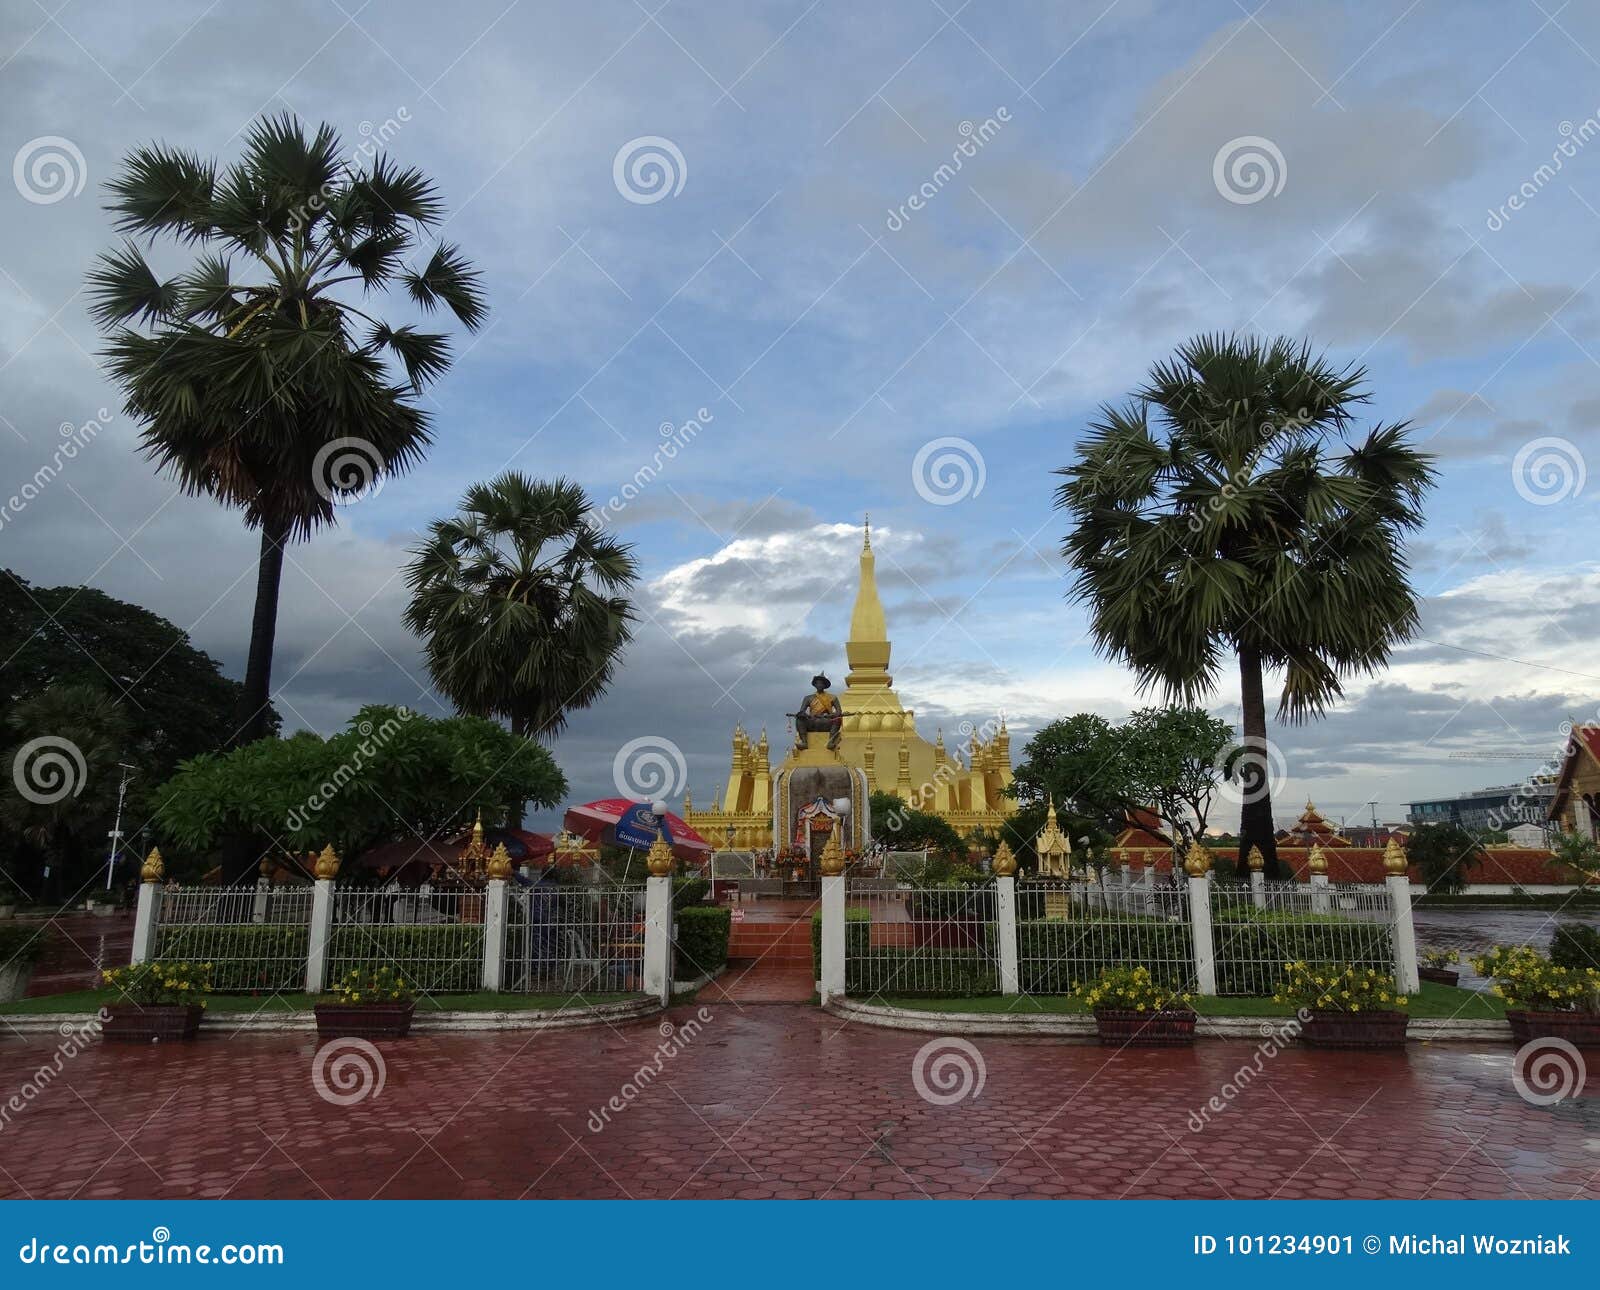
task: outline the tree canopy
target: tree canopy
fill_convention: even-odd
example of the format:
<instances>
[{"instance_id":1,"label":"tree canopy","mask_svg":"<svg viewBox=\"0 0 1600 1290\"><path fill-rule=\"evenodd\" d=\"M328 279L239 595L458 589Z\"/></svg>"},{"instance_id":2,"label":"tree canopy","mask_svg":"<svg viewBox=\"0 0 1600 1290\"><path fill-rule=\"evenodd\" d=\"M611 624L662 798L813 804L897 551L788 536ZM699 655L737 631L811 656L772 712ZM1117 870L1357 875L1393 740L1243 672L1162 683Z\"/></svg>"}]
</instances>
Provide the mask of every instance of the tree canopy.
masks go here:
<instances>
[{"instance_id":1,"label":"tree canopy","mask_svg":"<svg viewBox=\"0 0 1600 1290\"><path fill-rule=\"evenodd\" d=\"M158 793L155 822L159 835L193 851L210 851L231 834L249 834L270 838L275 852L304 854L331 843L341 855L350 855L387 840L430 839L471 822L480 810L488 818L503 818L522 803L553 807L566 795L566 780L547 750L492 721L476 717L430 718L395 707L371 704L357 713L344 731L326 739L306 731L281 740L262 740L222 754L207 754L184 763Z\"/></svg>"}]
</instances>

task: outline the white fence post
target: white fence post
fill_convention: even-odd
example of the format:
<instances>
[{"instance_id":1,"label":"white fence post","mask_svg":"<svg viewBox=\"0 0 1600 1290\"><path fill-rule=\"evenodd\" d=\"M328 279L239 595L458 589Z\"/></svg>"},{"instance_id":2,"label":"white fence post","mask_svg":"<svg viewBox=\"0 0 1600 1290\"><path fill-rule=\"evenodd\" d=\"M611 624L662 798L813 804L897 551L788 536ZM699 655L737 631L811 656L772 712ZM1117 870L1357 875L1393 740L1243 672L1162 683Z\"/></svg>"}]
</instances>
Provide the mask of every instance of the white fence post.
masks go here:
<instances>
[{"instance_id":1,"label":"white fence post","mask_svg":"<svg viewBox=\"0 0 1600 1290\"><path fill-rule=\"evenodd\" d=\"M1005 875L996 878L997 910L997 933L999 940L999 970L1002 995L1017 995L1019 991L1018 952L1018 926L1016 914L1016 878L1012 875Z\"/></svg>"},{"instance_id":2,"label":"white fence post","mask_svg":"<svg viewBox=\"0 0 1600 1290\"><path fill-rule=\"evenodd\" d=\"M305 993L312 995L322 994L327 984L328 946L331 938L335 881L328 878L319 878L314 882L311 915L309 927Z\"/></svg>"},{"instance_id":3,"label":"white fence post","mask_svg":"<svg viewBox=\"0 0 1600 1290\"><path fill-rule=\"evenodd\" d=\"M503 988L504 972L505 929L508 904L508 881L491 877L485 884L484 927L484 941L482 971L482 989L497 993Z\"/></svg>"},{"instance_id":4,"label":"white fence post","mask_svg":"<svg viewBox=\"0 0 1600 1290\"><path fill-rule=\"evenodd\" d=\"M819 997L824 1006L834 998L844 996L846 992L846 948L845 943L846 877L842 874L823 875L821 882L821 978L818 984Z\"/></svg>"},{"instance_id":5,"label":"white fence post","mask_svg":"<svg viewBox=\"0 0 1600 1290\"><path fill-rule=\"evenodd\" d=\"M1390 896L1396 986L1400 992L1408 995L1416 992L1420 987L1417 952L1412 912L1412 901L1409 875L1403 873L1387 875L1386 882Z\"/></svg>"},{"instance_id":6,"label":"white fence post","mask_svg":"<svg viewBox=\"0 0 1600 1290\"><path fill-rule=\"evenodd\" d=\"M1197 993L1208 997L1217 994L1210 896L1210 874L1188 877L1188 891L1197 987Z\"/></svg>"},{"instance_id":7,"label":"white fence post","mask_svg":"<svg viewBox=\"0 0 1600 1290\"><path fill-rule=\"evenodd\" d=\"M139 887L130 963L136 965L154 960L156 947L163 887L161 882L146 880Z\"/></svg>"},{"instance_id":8,"label":"white fence post","mask_svg":"<svg viewBox=\"0 0 1600 1290\"><path fill-rule=\"evenodd\" d=\"M671 949L673 929L673 916L670 877L651 874L646 881L645 938L642 970L644 992L659 998L663 1006L669 1001L671 992Z\"/></svg>"},{"instance_id":9,"label":"white fence post","mask_svg":"<svg viewBox=\"0 0 1600 1290\"><path fill-rule=\"evenodd\" d=\"M1324 915L1329 913L1331 906L1329 886L1329 880L1326 873L1313 873L1310 878L1311 890L1311 907L1314 914Z\"/></svg>"},{"instance_id":10,"label":"white fence post","mask_svg":"<svg viewBox=\"0 0 1600 1290\"><path fill-rule=\"evenodd\" d=\"M1264 873L1260 870L1251 870L1250 875L1250 883L1254 908L1264 910L1266 907L1266 899L1264 887L1265 883Z\"/></svg>"},{"instance_id":11,"label":"white fence post","mask_svg":"<svg viewBox=\"0 0 1600 1290\"><path fill-rule=\"evenodd\" d=\"M264 874L257 877L252 904L252 921L258 924L266 922L271 885L270 879Z\"/></svg>"}]
</instances>

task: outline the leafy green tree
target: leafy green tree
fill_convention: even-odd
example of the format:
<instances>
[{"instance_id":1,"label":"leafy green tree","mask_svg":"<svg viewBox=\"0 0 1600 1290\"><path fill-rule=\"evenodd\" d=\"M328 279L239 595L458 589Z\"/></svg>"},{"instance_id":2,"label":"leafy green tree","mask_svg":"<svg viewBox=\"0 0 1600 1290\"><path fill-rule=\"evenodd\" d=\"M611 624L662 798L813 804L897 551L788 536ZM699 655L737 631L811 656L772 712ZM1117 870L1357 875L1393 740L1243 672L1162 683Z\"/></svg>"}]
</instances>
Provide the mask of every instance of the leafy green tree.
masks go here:
<instances>
[{"instance_id":1,"label":"leafy green tree","mask_svg":"<svg viewBox=\"0 0 1600 1290\"><path fill-rule=\"evenodd\" d=\"M1205 834L1210 809L1221 778L1221 763L1234 738L1231 725L1195 706L1140 708L1119 728L1125 761L1131 766L1130 776L1144 802L1168 825L1172 837L1186 848L1188 841Z\"/></svg>"},{"instance_id":2,"label":"leafy green tree","mask_svg":"<svg viewBox=\"0 0 1600 1290\"><path fill-rule=\"evenodd\" d=\"M130 726L124 706L93 686L78 684L55 685L10 707L4 722L4 778L0 780L0 821L16 832L43 866L38 886L23 880L20 885L48 901L76 895L105 861L101 847L111 823L121 777L118 765L128 745Z\"/></svg>"},{"instance_id":3,"label":"leafy green tree","mask_svg":"<svg viewBox=\"0 0 1600 1290\"><path fill-rule=\"evenodd\" d=\"M150 786L169 774L181 760L215 749L237 714L241 684L223 675L216 661L193 646L186 632L154 613L89 587L34 587L12 571L0 569L0 638L9 642L10 656L0 668L0 721L13 706L54 686L90 686L119 698L129 730L125 757L138 765L137 785ZM269 731L276 731L280 718L269 706Z\"/></svg>"},{"instance_id":4,"label":"leafy green tree","mask_svg":"<svg viewBox=\"0 0 1600 1290\"><path fill-rule=\"evenodd\" d=\"M916 851L926 849L937 854L950 863L964 863L968 854L968 844L950 824L938 815L913 808L895 794L878 791L871 794L869 799L873 840L883 842L893 851Z\"/></svg>"},{"instance_id":5,"label":"leafy green tree","mask_svg":"<svg viewBox=\"0 0 1600 1290\"><path fill-rule=\"evenodd\" d=\"M134 149L109 187L110 205L125 244L101 256L87 278L95 317L105 332L110 373L123 389L125 411L140 424L142 451L188 491L239 509L262 537L251 642L235 741L246 744L268 732L272 657L285 546L334 521L334 504L416 464L431 440L429 417L414 399L451 364L448 337L378 317L354 302L389 309L399 288L425 313L444 308L471 330L486 317L478 276L454 245L440 243L420 269L409 267L424 232L444 216L432 180L379 154L348 153L327 123L310 135L294 116L261 119L248 130L240 159L226 170L191 151L154 143ZM163 279L146 256L167 241L191 257L185 270Z\"/></svg>"},{"instance_id":6,"label":"leafy green tree","mask_svg":"<svg viewBox=\"0 0 1600 1290\"><path fill-rule=\"evenodd\" d=\"M1416 597L1407 577L1405 537L1422 523L1421 502L1436 477L1428 456L1413 447L1405 424L1377 425L1353 443L1356 408L1367 401L1364 369L1334 367L1300 342L1221 336L1196 337L1155 368L1127 405L1102 407L1056 495L1070 525L1062 549L1077 571L1071 594L1089 607L1091 633L1100 652L1131 667L1140 685L1192 703L1216 687L1230 655L1240 674L1244 755L1235 761L1242 783L1241 846L1257 845L1277 874L1268 767L1264 671L1283 671L1278 717L1293 723L1319 714L1341 695L1346 678L1378 669L1418 625Z\"/></svg>"},{"instance_id":7,"label":"leafy green tree","mask_svg":"<svg viewBox=\"0 0 1600 1290\"><path fill-rule=\"evenodd\" d=\"M1039 729L1023 748L1023 762L1013 771L1017 801L1025 805L1042 805L1048 797L1061 809L1098 822L1105 828L1118 829L1129 811L1141 805L1135 765L1126 757L1126 744L1115 724L1095 713L1081 713L1052 721Z\"/></svg>"},{"instance_id":8,"label":"leafy green tree","mask_svg":"<svg viewBox=\"0 0 1600 1290\"><path fill-rule=\"evenodd\" d=\"M1405 848L1408 861L1417 866L1429 891L1453 892L1462 890L1468 883L1467 870L1485 859L1485 845L1469 830L1456 823L1423 824L1414 828L1407 838Z\"/></svg>"},{"instance_id":9,"label":"leafy green tree","mask_svg":"<svg viewBox=\"0 0 1600 1290\"><path fill-rule=\"evenodd\" d=\"M304 854L330 844L348 858L380 842L435 837L471 823L479 810L488 818L504 817L516 803L556 806L566 792L566 781L546 748L510 733L497 722L475 717L432 719L394 707L371 705L358 712L345 730L327 739L308 732L191 759L159 790L155 824L161 836L193 851L210 851L236 833L270 837L275 853Z\"/></svg>"},{"instance_id":10,"label":"leafy green tree","mask_svg":"<svg viewBox=\"0 0 1600 1290\"><path fill-rule=\"evenodd\" d=\"M1600 875L1600 845L1592 838L1576 832L1564 832L1556 835L1551 844L1553 866L1592 877Z\"/></svg>"},{"instance_id":11,"label":"leafy green tree","mask_svg":"<svg viewBox=\"0 0 1600 1290\"><path fill-rule=\"evenodd\" d=\"M423 640L428 668L437 687L464 713L506 719L518 735L540 738L559 732L571 711L589 707L607 690L636 617L627 598L638 576L632 549L587 520L588 502L581 487L569 480L536 481L512 471L468 489L458 515L436 521L405 571L412 594L404 620Z\"/></svg>"}]
</instances>

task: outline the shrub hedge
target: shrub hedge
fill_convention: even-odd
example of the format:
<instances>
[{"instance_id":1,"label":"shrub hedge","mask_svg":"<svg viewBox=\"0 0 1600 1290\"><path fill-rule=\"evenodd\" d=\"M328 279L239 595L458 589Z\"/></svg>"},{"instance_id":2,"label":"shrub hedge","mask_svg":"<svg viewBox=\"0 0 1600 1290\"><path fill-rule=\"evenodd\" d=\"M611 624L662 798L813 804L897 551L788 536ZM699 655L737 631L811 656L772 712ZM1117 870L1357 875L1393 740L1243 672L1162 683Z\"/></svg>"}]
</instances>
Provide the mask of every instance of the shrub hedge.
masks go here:
<instances>
[{"instance_id":1,"label":"shrub hedge","mask_svg":"<svg viewBox=\"0 0 1600 1290\"><path fill-rule=\"evenodd\" d=\"M692 905L675 911L678 959L675 974L685 979L719 971L727 964L732 912L726 907Z\"/></svg>"},{"instance_id":2,"label":"shrub hedge","mask_svg":"<svg viewBox=\"0 0 1600 1290\"><path fill-rule=\"evenodd\" d=\"M377 965L393 966L420 993L470 993L481 989L484 927L480 924L392 925L349 924L335 926L330 937L327 978L334 981L353 969Z\"/></svg>"},{"instance_id":3,"label":"shrub hedge","mask_svg":"<svg viewBox=\"0 0 1600 1290\"><path fill-rule=\"evenodd\" d=\"M1556 966L1567 968L1600 968L1600 928L1577 922L1567 922L1558 925L1551 942L1549 957Z\"/></svg>"},{"instance_id":4,"label":"shrub hedge","mask_svg":"<svg viewBox=\"0 0 1600 1290\"><path fill-rule=\"evenodd\" d=\"M158 927L155 959L167 962L208 962L212 964L212 989L217 993L298 992L304 989L309 945L309 928L280 925L240 924L178 924Z\"/></svg>"},{"instance_id":5,"label":"shrub hedge","mask_svg":"<svg viewBox=\"0 0 1600 1290\"><path fill-rule=\"evenodd\" d=\"M1194 977L1191 931L1188 922L1149 917L1118 916L1114 917L1021 921L1018 925L1019 987L1024 994L1070 994L1077 984L1095 979L1111 967L1144 964L1159 984L1174 989L1188 986Z\"/></svg>"}]
</instances>

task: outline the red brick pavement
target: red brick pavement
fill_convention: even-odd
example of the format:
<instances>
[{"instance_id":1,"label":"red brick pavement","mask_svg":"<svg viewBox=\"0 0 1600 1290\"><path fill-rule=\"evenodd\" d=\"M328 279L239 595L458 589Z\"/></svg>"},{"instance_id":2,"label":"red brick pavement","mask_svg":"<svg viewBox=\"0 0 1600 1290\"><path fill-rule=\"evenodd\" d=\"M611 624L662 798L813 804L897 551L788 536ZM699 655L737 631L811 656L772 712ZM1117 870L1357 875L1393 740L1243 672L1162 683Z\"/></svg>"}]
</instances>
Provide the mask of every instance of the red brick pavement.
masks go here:
<instances>
[{"instance_id":1,"label":"red brick pavement","mask_svg":"<svg viewBox=\"0 0 1600 1290\"><path fill-rule=\"evenodd\" d=\"M590 1119L659 1049L657 1023L556 1032L426 1036L380 1045L387 1069L383 1091L352 1106L329 1105L312 1088L313 1036L277 1035L149 1048L94 1047L64 1063L64 1070L0 1123L0 1196L233 1197L809 1197L824 1196L1261 1197L1595 1197L1600 1186L1600 1087L1551 1107L1529 1106L1510 1085L1510 1047L1443 1045L1390 1054L1284 1051L1210 1125L1191 1133L1188 1117L1256 1054L1249 1042L1203 1042L1191 1050L1114 1052L1044 1040L976 1039L987 1073L980 1093L949 1106L930 1105L913 1087L912 1062L932 1037L845 1024L810 1007L710 1004L704 1028L608 1124ZM9 1098L54 1051L54 1036L0 1039L0 1093Z\"/></svg>"}]
</instances>

